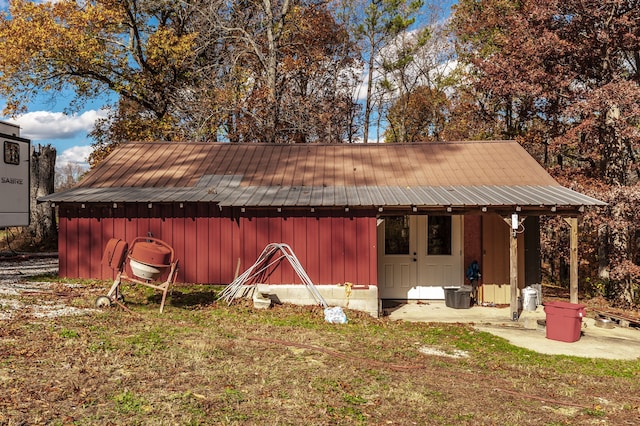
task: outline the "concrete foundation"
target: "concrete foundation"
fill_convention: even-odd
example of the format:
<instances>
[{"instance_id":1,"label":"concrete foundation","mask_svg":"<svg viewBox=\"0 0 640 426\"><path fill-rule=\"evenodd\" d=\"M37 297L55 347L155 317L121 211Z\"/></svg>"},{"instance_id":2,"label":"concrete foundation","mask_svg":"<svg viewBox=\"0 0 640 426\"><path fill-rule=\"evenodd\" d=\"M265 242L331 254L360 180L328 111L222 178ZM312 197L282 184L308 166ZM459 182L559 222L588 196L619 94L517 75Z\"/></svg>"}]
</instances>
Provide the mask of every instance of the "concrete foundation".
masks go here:
<instances>
[{"instance_id":1,"label":"concrete foundation","mask_svg":"<svg viewBox=\"0 0 640 426\"><path fill-rule=\"evenodd\" d=\"M329 306L338 306L354 310L365 312L372 316L377 318L379 314L378 286L369 286L365 288L351 288L349 293L347 286L341 285L316 285L315 288L325 300ZM273 285L257 284L252 292L249 288L243 293L252 297L255 305L260 308L268 307L267 302L274 303L288 303L300 305L317 305L318 302L306 286L301 284L279 284Z\"/></svg>"},{"instance_id":2,"label":"concrete foundation","mask_svg":"<svg viewBox=\"0 0 640 426\"><path fill-rule=\"evenodd\" d=\"M253 296L252 296L254 307L258 309L267 309L271 307L272 301L270 295L270 288L268 285L260 284L255 287L253 292Z\"/></svg>"}]
</instances>

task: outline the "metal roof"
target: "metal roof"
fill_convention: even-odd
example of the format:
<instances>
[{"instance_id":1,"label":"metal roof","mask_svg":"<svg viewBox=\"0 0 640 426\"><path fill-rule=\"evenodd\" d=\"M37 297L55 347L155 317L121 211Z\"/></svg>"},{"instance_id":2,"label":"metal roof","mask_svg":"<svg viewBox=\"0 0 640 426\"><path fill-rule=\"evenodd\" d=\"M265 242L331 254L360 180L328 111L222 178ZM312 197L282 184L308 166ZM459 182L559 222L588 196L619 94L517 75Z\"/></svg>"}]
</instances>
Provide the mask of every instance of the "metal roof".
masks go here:
<instances>
[{"instance_id":1,"label":"metal roof","mask_svg":"<svg viewBox=\"0 0 640 426\"><path fill-rule=\"evenodd\" d=\"M587 205L606 205L603 202L561 186L517 143L501 141L414 144L294 145L237 144L143 143L126 144L113 153L74 188L38 199L59 203L134 203L212 202L224 207L349 207L484 208L518 207L528 210L550 211L550 207L575 211Z\"/></svg>"},{"instance_id":2,"label":"metal roof","mask_svg":"<svg viewBox=\"0 0 640 426\"><path fill-rule=\"evenodd\" d=\"M355 187L251 187L225 187L214 190L200 187L186 188L77 188L43 197L39 200L60 203L127 203L131 202L154 203L195 202L212 202L224 207L410 207L496 207L500 206L563 207L578 207L590 205L605 205L606 203L564 187L540 186L516 186L416 187L412 188L392 186L386 187L371 186Z\"/></svg>"},{"instance_id":3,"label":"metal roof","mask_svg":"<svg viewBox=\"0 0 640 426\"><path fill-rule=\"evenodd\" d=\"M258 144L153 142L125 144L114 151L79 183L78 187L171 187L216 186L234 182L241 186L275 187L280 186L319 186L334 187L365 186L402 186L531 185L559 185L518 143L511 141L467 142L394 144Z\"/></svg>"}]
</instances>

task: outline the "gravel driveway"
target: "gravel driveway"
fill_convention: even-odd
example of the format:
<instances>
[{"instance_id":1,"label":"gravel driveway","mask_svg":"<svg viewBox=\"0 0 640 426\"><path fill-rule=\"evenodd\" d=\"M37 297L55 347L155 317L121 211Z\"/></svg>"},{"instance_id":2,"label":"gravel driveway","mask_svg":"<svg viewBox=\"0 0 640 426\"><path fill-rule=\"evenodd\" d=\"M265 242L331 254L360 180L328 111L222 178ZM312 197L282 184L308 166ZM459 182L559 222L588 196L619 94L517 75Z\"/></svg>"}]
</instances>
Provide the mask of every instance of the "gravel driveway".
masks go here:
<instances>
[{"instance_id":1,"label":"gravel driveway","mask_svg":"<svg viewBox=\"0 0 640 426\"><path fill-rule=\"evenodd\" d=\"M69 305L72 298L68 297L59 297L60 294L72 293L75 285L56 282L47 282L29 281L27 278L44 274L58 274L58 256L47 255L49 256L38 255L7 258L0 258L0 320L6 320L12 318L18 314L22 316L43 317L84 314L95 311L94 309L77 308Z\"/></svg>"},{"instance_id":2,"label":"gravel driveway","mask_svg":"<svg viewBox=\"0 0 640 426\"><path fill-rule=\"evenodd\" d=\"M58 257L51 255L49 256L32 256L16 257L8 259L9 260L0 258L0 283L4 289L4 284L16 283L28 277L44 274L58 274Z\"/></svg>"}]
</instances>

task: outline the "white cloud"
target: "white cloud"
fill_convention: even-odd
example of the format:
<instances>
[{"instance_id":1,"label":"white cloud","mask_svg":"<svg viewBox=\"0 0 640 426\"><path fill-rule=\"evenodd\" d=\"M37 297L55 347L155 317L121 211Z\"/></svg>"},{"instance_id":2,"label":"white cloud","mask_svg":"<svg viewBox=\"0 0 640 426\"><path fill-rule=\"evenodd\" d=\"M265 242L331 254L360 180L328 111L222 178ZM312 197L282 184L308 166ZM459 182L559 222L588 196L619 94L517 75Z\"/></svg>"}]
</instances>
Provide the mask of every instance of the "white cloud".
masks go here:
<instances>
[{"instance_id":1,"label":"white cloud","mask_svg":"<svg viewBox=\"0 0 640 426\"><path fill-rule=\"evenodd\" d=\"M69 163L76 164L84 169L88 169L89 167L87 159L92 150L92 146L74 146L64 151L57 156L56 161L56 167L63 167Z\"/></svg>"},{"instance_id":2,"label":"white cloud","mask_svg":"<svg viewBox=\"0 0 640 426\"><path fill-rule=\"evenodd\" d=\"M104 110L89 110L79 115L75 114L71 115L60 112L38 111L30 112L19 116L13 120L17 124L21 127L21 136L33 140L41 140L70 139L92 130L97 119L105 117L108 113Z\"/></svg>"}]
</instances>

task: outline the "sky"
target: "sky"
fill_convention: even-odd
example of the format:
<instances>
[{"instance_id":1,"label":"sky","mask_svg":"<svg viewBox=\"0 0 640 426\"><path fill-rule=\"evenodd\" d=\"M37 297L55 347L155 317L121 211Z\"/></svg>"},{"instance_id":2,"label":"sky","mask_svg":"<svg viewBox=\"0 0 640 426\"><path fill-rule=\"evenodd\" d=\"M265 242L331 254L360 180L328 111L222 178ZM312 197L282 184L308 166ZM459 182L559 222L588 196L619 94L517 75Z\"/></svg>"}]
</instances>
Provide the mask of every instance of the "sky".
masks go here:
<instances>
[{"instance_id":1,"label":"sky","mask_svg":"<svg viewBox=\"0 0 640 426\"><path fill-rule=\"evenodd\" d=\"M69 162L88 168L87 158L91 151L92 140L87 136L93 127L96 120L107 115L103 108L111 101L107 98L97 99L86 105L85 109L74 114L68 114L64 112L69 106L73 94L62 94L53 100L50 93L40 98L35 99L28 105L27 112L17 117L5 117L0 114L0 120L19 125L21 129L20 136L31 140L32 146L43 145L51 145L57 149L57 156L56 167L62 167ZM442 0L441 4L447 11L456 0ZM7 0L0 0L0 11L7 9ZM0 97L0 112L4 107L4 100Z\"/></svg>"},{"instance_id":2,"label":"sky","mask_svg":"<svg viewBox=\"0 0 640 426\"><path fill-rule=\"evenodd\" d=\"M42 146L51 145L57 149L57 158L56 165L62 167L68 163L74 163L88 168L87 158L91 151L91 141L87 135L92 129L97 119L106 115L105 111L100 109L88 109L72 115L63 112L64 106L52 108L50 104L40 104L37 100L30 105L27 113L13 118L3 117L1 120L20 125L20 136L31 140L33 146L42 145Z\"/></svg>"}]
</instances>

